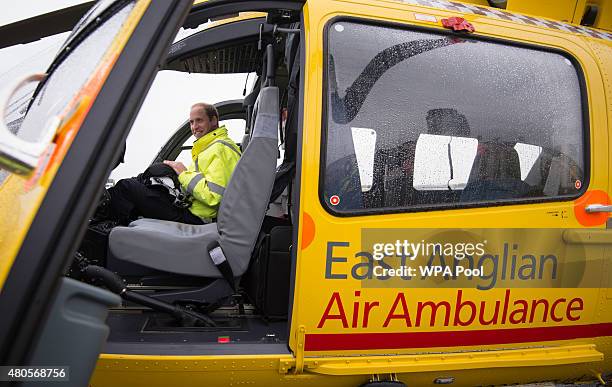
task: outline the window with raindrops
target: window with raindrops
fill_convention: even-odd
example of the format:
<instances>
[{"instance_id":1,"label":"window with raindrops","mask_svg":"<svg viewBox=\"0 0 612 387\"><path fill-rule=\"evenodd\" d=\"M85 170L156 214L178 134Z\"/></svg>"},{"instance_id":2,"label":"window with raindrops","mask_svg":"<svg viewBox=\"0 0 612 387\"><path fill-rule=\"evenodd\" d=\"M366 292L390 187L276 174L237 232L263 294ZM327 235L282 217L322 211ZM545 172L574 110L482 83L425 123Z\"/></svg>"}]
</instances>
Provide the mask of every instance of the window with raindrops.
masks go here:
<instances>
[{"instance_id":1,"label":"window with raindrops","mask_svg":"<svg viewBox=\"0 0 612 387\"><path fill-rule=\"evenodd\" d=\"M347 21L335 21L327 27L325 126L323 140L324 177L322 199L330 210L339 213L365 213L383 210L414 211L427 209L565 199L578 196L583 190L585 175L585 120L579 73L571 59L558 52L446 34L441 34Z\"/></svg>"}]
</instances>

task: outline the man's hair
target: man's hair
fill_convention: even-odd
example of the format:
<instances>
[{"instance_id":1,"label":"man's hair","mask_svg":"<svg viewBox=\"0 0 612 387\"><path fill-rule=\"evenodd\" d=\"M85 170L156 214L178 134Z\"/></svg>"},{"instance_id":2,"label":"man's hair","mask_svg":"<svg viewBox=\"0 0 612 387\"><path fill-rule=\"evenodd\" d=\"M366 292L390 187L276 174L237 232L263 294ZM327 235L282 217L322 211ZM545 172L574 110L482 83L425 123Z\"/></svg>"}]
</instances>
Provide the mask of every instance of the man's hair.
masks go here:
<instances>
[{"instance_id":1,"label":"man's hair","mask_svg":"<svg viewBox=\"0 0 612 387\"><path fill-rule=\"evenodd\" d=\"M208 117L210 121L214 118L218 119L217 120L217 125L219 121L219 115L217 110L214 105L209 104L201 102L197 103L196 103L190 108L202 108Z\"/></svg>"},{"instance_id":2,"label":"man's hair","mask_svg":"<svg viewBox=\"0 0 612 387\"><path fill-rule=\"evenodd\" d=\"M470 127L466 117L453 108L438 108L429 110L427 114L426 120L428 127L428 134L452 136L469 137L470 135Z\"/></svg>"}]
</instances>

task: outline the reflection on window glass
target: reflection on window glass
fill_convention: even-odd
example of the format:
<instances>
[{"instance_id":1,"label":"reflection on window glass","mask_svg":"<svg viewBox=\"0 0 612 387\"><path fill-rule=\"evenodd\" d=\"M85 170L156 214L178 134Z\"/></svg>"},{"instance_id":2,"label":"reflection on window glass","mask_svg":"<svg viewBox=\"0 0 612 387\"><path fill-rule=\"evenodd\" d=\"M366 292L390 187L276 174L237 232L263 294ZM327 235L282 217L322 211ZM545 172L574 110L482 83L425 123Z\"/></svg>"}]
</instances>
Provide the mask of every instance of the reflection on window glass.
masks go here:
<instances>
[{"instance_id":1,"label":"reflection on window glass","mask_svg":"<svg viewBox=\"0 0 612 387\"><path fill-rule=\"evenodd\" d=\"M48 129L46 125L52 117L61 114L68 104L92 75L95 69L118 32L127 18L134 4L130 3L119 11L92 33L82 42L74 48L71 54L52 72L33 102L17 134L25 140L30 141L35 141Z\"/></svg>"},{"instance_id":2,"label":"reflection on window glass","mask_svg":"<svg viewBox=\"0 0 612 387\"><path fill-rule=\"evenodd\" d=\"M414 160L413 188L420 191L433 190L461 190L466 186L476 153L478 140L470 138L421 134L417 142Z\"/></svg>"},{"instance_id":3,"label":"reflection on window glass","mask_svg":"<svg viewBox=\"0 0 612 387\"><path fill-rule=\"evenodd\" d=\"M15 135L18 131L24 119L27 108L35 90L35 84L30 83L17 92L19 95L12 97L7 107L7 112L3 118L9 131Z\"/></svg>"},{"instance_id":4,"label":"reflection on window glass","mask_svg":"<svg viewBox=\"0 0 612 387\"><path fill-rule=\"evenodd\" d=\"M513 201L520 199L567 197L578 194L584 178L584 155L582 111L579 80L573 63L560 54L501 44L350 22L337 22L329 27L329 50L327 60L327 124L323 199L334 211L347 212L380 208L422 208L440 205ZM374 128L370 143L355 128ZM330 200L335 194L341 199L330 205Z\"/></svg>"},{"instance_id":5,"label":"reflection on window glass","mask_svg":"<svg viewBox=\"0 0 612 387\"><path fill-rule=\"evenodd\" d=\"M85 14L74 27L69 36L66 42L67 43L71 40L77 35L96 18L98 17L113 4L116 0L98 0Z\"/></svg>"},{"instance_id":6,"label":"reflection on window glass","mask_svg":"<svg viewBox=\"0 0 612 387\"><path fill-rule=\"evenodd\" d=\"M372 186L374 161L376 138L376 133L374 130L366 128L356 128L351 128L353 142L355 145L355 153L359 170L359 174L361 183L361 189L363 193L370 190Z\"/></svg>"},{"instance_id":7,"label":"reflection on window glass","mask_svg":"<svg viewBox=\"0 0 612 387\"><path fill-rule=\"evenodd\" d=\"M68 32L50 36L34 42L16 45L0 49L0 90L6 90L11 87L14 87L16 81L22 79L26 76L35 73L44 73L51 63L62 43L67 38ZM16 90L14 95L7 103L4 119L9 129L12 133L16 133L20 126L24 118L28 106L36 87L36 83L29 83Z\"/></svg>"},{"instance_id":8,"label":"reflection on window glass","mask_svg":"<svg viewBox=\"0 0 612 387\"><path fill-rule=\"evenodd\" d=\"M534 145L520 143L516 143L514 148L518 154L519 158L521 173L521 180L525 180L533 167L540 156L542 152L542 147Z\"/></svg>"}]
</instances>

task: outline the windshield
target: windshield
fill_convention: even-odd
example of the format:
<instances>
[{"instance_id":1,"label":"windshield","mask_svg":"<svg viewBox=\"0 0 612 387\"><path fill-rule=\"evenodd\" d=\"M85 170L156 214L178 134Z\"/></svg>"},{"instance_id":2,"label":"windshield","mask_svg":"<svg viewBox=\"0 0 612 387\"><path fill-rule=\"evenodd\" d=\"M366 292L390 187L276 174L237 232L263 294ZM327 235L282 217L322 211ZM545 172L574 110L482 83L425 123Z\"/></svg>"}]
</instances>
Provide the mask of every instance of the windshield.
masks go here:
<instances>
[{"instance_id":1,"label":"windshield","mask_svg":"<svg viewBox=\"0 0 612 387\"><path fill-rule=\"evenodd\" d=\"M134 2L131 0L101 0L92 7L76 25L65 42L46 72L48 75L46 79L39 84L34 92L33 98L36 98L39 93L50 77L50 76L74 50L94 32L99 30L101 25L105 25L107 20L114 17L118 13L126 10L126 4ZM114 34L109 37L114 37Z\"/></svg>"},{"instance_id":2,"label":"windshield","mask_svg":"<svg viewBox=\"0 0 612 387\"><path fill-rule=\"evenodd\" d=\"M105 11L114 3L118 3L118 0L98 0L89 10L77 23L63 45L62 50L77 36L98 17Z\"/></svg>"},{"instance_id":3,"label":"windshield","mask_svg":"<svg viewBox=\"0 0 612 387\"><path fill-rule=\"evenodd\" d=\"M60 60L56 59L52 66L53 70L47 77L44 83L39 84L35 97L31 101L28 111L22 121L12 125L11 129L18 137L31 142L37 141L49 128L56 119L62 115L84 86L96 72L97 67L103 59L116 35L123 26L135 5L134 1L121 1L122 7L109 16L98 28L87 34L87 39L83 39ZM0 185L10 174L4 170L0 175Z\"/></svg>"},{"instance_id":4,"label":"windshield","mask_svg":"<svg viewBox=\"0 0 612 387\"><path fill-rule=\"evenodd\" d=\"M26 74L40 73L44 73L56 56L59 49L66 40L69 33L56 34L40 40L26 44L21 44L5 48L0 51L0 90L4 90L10 87L14 84L15 80L23 78ZM5 111L5 115L4 119L9 129L14 133L20 125L25 115L26 111L36 87L36 83L30 83L20 88L10 100Z\"/></svg>"}]
</instances>

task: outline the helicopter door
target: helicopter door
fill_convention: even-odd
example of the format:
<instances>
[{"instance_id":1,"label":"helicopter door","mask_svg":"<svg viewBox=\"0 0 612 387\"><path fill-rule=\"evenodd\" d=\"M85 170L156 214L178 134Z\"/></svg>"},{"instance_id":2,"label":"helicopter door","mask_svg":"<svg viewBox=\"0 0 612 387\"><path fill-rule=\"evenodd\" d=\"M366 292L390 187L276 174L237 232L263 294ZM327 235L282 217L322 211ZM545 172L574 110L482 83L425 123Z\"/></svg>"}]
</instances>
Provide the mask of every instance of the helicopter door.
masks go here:
<instances>
[{"instance_id":1,"label":"helicopter door","mask_svg":"<svg viewBox=\"0 0 612 387\"><path fill-rule=\"evenodd\" d=\"M188 12L191 1L183 0L160 2L145 0L98 1L81 19L45 74L31 76L24 80L39 82L21 125L9 129L4 123L0 124L0 206L3 215L0 221L0 283L2 287L0 302L0 363L6 365L44 367L58 372L20 372L2 376L2 380L69 380L72 385L86 385L109 330L104 323L107 307L119 302L115 296L97 288L65 278L63 274L80 239L107 176L143 98L172 39ZM7 92L1 102L3 109L19 89L23 81Z\"/></svg>"},{"instance_id":2,"label":"helicopter door","mask_svg":"<svg viewBox=\"0 0 612 387\"><path fill-rule=\"evenodd\" d=\"M304 117L323 117L322 133L305 133L303 158L313 170L302 175L301 225L303 224L295 282L310 285L296 288L290 347L295 350L304 349L304 356L342 356L367 353L411 353L415 348L480 346L543 340L565 340L569 335L554 326L575 327L583 337L603 336L601 321L594 318L604 265L602 244L577 242L604 228L606 223L580 211L580 206L594 203L592 195L608 186L607 135L604 122L590 128L588 110L604 116L602 108L581 102L581 67L568 53L579 51L568 43L563 52L512 46L503 42L488 42L474 38L462 40L432 31L426 32L386 22L383 9L368 21L338 17L328 22L309 47L322 55L323 83L312 82L309 91L323 86L323 100L314 99L305 105ZM484 334L500 328L515 328L508 339ZM552 74L560 80L549 83L545 76L532 76L540 82L526 82L527 74ZM310 11L310 25L324 25L320 14ZM354 7L351 11L366 18L371 9ZM501 52L512 52L513 62L503 61ZM593 87L601 88L600 78L594 73ZM457 99L447 90L461 90L462 98ZM511 315L518 304L530 307ZM508 84L513 84L513 93L504 94ZM534 336L542 326L546 336ZM558 119L567 124L563 127L553 125ZM540 304L556 305L544 311ZM510 305L503 319L504 305Z\"/></svg>"}]
</instances>

